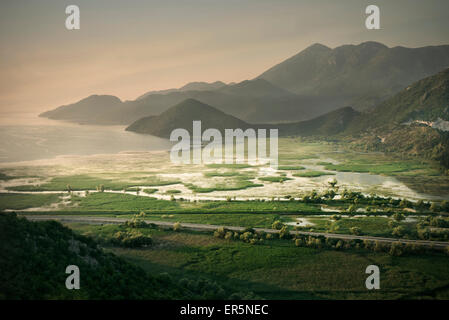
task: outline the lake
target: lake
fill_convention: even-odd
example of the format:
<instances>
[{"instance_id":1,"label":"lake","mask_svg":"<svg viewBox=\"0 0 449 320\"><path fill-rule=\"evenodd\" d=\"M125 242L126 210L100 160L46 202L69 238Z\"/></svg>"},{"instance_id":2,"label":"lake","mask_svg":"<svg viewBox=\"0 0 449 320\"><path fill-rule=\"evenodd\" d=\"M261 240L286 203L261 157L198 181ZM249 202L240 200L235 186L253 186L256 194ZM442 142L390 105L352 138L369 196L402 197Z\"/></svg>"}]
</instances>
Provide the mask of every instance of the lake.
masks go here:
<instances>
[{"instance_id":1,"label":"lake","mask_svg":"<svg viewBox=\"0 0 449 320\"><path fill-rule=\"evenodd\" d=\"M148 135L143 135L125 131L125 126L98 126L80 125L51 120L43 119L35 117L25 124L19 122L19 124L6 124L0 125L0 162L12 162L36 160L53 158L58 156L67 155L113 154L125 151L144 151L167 150L172 146L168 140Z\"/></svg>"}]
</instances>

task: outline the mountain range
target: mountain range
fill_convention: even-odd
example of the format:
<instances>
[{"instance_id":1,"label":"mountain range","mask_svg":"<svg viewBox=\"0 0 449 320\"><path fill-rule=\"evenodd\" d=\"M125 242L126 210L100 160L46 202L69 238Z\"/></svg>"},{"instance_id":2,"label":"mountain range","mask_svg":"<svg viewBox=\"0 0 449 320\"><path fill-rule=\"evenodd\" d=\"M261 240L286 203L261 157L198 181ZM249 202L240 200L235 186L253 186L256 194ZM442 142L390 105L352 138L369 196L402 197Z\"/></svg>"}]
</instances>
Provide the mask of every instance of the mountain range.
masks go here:
<instances>
[{"instance_id":1,"label":"mountain range","mask_svg":"<svg viewBox=\"0 0 449 320\"><path fill-rule=\"evenodd\" d=\"M313 136L335 140L343 140L363 149L401 153L439 160L445 167L449 167L449 132L433 128L433 123L438 123L439 128L449 125L449 68L434 75L416 82L380 104L369 112L359 112L350 107L341 108L312 119L298 122L272 124L268 123L250 124L204 103L194 99L188 99L170 108L157 116L143 117L132 124L125 130L168 138L173 129L183 128L192 133L192 121L201 120L203 131L209 128L219 129L223 133L225 129L245 129L249 128L260 129L279 129L279 136Z\"/></svg>"},{"instance_id":2,"label":"mountain range","mask_svg":"<svg viewBox=\"0 0 449 320\"><path fill-rule=\"evenodd\" d=\"M117 124L128 125L141 118L158 115L175 105L190 98L212 106L223 112L249 123L271 123L294 122L311 119L342 107L351 106L358 111L369 111L375 106L418 80L441 71L449 66L449 45L414 48L395 47L391 48L377 42L365 42L358 45L345 45L332 49L320 44L315 44L264 72L258 77L235 84L226 84L219 81L211 83L198 82L190 83L180 88L148 92L132 101L121 101L115 96L93 95L73 104L67 105L42 113L42 117L86 124Z\"/></svg>"},{"instance_id":3,"label":"mountain range","mask_svg":"<svg viewBox=\"0 0 449 320\"><path fill-rule=\"evenodd\" d=\"M248 80L235 84L226 85L213 90L174 90L167 93L152 93L148 95L144 95L133 101L122 102L116 97L104 95L93 95L76 103L59 107L43 113L39 116L57 120L63 120L86 124L129 124L143 117L157 115L171 107L187 99L192 98L213 106L222 111L251 123L268 121L273 122L291 120L299 120L311 118L315 115L314 109L315 105L313 101L296 95L275 86L263 79ZM114 101L108 109L108 101Z\"/></svg>"},{"instance_id":4,"label":"mountain range","mask_svg":"<svg viewBox=\"0 0 449 320\"><path fill-rule=\"evenodd\" d=\"M322 136L337 134L343 132L354 119L359 117L360 113L354 110L350 107L345 107L328 113L313 119L300 122L273 124L250 124L235 117L227 114L211 106L190 98L176 105L157 116L150 116L139 119L125 129L128 131L144 134L148 134L164 138L169 138L171 133L174 129L181 128L186 129L192 137L192 127L193 121L201 120L202 131L211 128L219 130L224 135L225 129L240 129L245 130L249 128L258 129L278 129L280 136L298 135L305 136L317 135Z\"/></svg>"},{"instance_id":5,"label":"mountain range","mask_svg":"<svg viewBox=\"0 0 449 320\"><path fill-rule=\"evenodd\" d=\"M277 86L302 96L327 97L336 102L322 107L329 110L336 107L349 105L359 110L366 110L376 105L381 101L403 89L412 83L449 67L449 45L430 46L419 48L407 48L398 46L391 48L377 42L365 42L358 45L345 45L332 49L320 44L314 44L296 55L267 70L258 77L266 80Z\"/></svg>"}]
</instances>

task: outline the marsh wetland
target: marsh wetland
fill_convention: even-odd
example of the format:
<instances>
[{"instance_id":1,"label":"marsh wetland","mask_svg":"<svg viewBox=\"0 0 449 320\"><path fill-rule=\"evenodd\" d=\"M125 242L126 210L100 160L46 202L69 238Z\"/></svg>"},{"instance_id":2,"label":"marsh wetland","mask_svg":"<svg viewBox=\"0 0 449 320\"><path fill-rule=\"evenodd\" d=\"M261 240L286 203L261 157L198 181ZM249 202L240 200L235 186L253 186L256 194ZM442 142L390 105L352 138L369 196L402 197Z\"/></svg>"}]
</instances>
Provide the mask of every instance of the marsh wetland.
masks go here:
<instances>
[{"instance_id":1,"label":"marsh wetland","mask_svg":"<svg viewBox=\"0 0 449 320\"><path fill-rule=\"evenodd\" d=\"M268 165L228 164L183 165L170 163L168 151L121 151L117 153L61 155L47 159L0 163L0 209L5 212L15 212L19 215L69 215L75 217L119 217L134 222L139 215L150 221L166 221L174 226L166 229L136 225L92 225L88 223L65 222L74 231L97 240L104 248L153 274L168 273L173 281L187 282L197 275L233 291L251 291L249 298L297 299L320 298L447 298L449 281L445 275L449 265L447 256L440 251L384 247L380 248L354 240L336 242L278 235L272 238L252 232L251 228L277 229L278 224L286 227L278 232L300 231L326 234L359 235L397 239L448 241L449 230L447 201L449 197L449 178L440 172L437 164L414 158L400 158L378 153L362 153L348 149L343 145L322 141L308 141L292 138L279 139L279 165L276 170ZM369 293L363 288L365 264L378 263L384 273L383 291ZM151 237L153 245L134 248L124 247L114 240L118 234L128 234L134 237ZM210 232L182 229L182 223L189 223L222 226L224 234L214 237ZM226 231L226 227L245 227L250 234Z\"/></svg>"}]
</instances>

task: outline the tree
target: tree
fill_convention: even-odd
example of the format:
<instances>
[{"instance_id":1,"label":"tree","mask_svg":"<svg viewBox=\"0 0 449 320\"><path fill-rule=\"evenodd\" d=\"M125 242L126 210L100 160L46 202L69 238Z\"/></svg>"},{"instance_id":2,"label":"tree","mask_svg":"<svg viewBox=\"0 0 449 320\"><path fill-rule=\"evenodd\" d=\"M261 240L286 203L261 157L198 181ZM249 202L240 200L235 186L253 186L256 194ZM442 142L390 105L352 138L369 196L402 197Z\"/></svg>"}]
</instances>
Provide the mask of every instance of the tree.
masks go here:
<instances>
[{"instance_id":1,"label":"tree","mask_svg":"<svg viewBox=\"0 0 449 320\"><path fill-rule=\"evenodd\" d=\"M400 225L399 224L396 220L395 220L390 220L388 221L388 225L390 228L394 228Z\"/></svg>"},{"instance_id":2,"label":"tree","mask_svg":"<svg viewBox=\"0 0 449 320\"><path fill-rule=\"evenodd\" d=\"M225 227L221 227L219 228L214 232L214 236L217 238L224 238L225 234L226 236L227 229L223 228Z\"/></svg>"},{"instance_id":3,"label":"tree","mask_svg":"<svg viewBox=\"0 0 449 320\"><path fill-rule=\"evenodd\" d=\"M389 252L390 255L395 256L401 256L403 253L403 245L399 242L393 242L391 245Z\"/></svg>"},{"instance_id":4,"label":"tree","mask_svg":"<svg viewBox=\"0 0 449 320\"><path fill-rule=\"evenodd\" d=\"M357 235L361 235L361 229L357 227L351 227L350 230L351 234Z\"/></svg>"},{"instance_id":5,"label":"tree","mask_svg":"<svg viewBox=\"0 0 449 320\"><path fill-rule=\"evenodd\" d=\"M274 221L272 225L272 229L279 230L281 230L284 225L281 221L277 220L275 221Z\"/></svg>"},{"instance_id":6,"label":"tree","mask_svg":"<svg viewBox=\"0 0 449 320\"><path fill-rule=\"evenodd\" d=\"M392 217L395 221L399 222L403 220L405 220L405 218L404 214L399 213L395 213Z\"/></svg>"},{"instance_id":7,"label":"tree","mask_svg":"<svg viewBox=\"0 0 449 320\"><path fill-rule=\"evenodd\" d=\"M290 233L287 226L284 225L279 231L279 238L281 239L285 239L283 238L288 239L290 237Z\"/></svg>"},{"instance_id":8,"label":"tree","mask_svg":"<svg viewBox=\"0 0 449 320\"><path fill-rule=\"evenodd\" d=\"M392 234L393 236L400 237L404 235L404 231L405 231L403 227L402 226L398 226L393 229Z\"/></svg>"},{"instance_id":9,"label":"tree","mask_svg":"<svg viewBox=\"0 0 449 320\"><path fill-rule=\"evenodd\" d=\"M352 214L356 212L356 208L355 205L350 205L347 210L348 213Z\"/></svg>"},{"instance_id":10,"label":"tree","mask_svg":"<svg viewBox=\"0 0 449 320\"><path fill-rule=\"evenodd\" d=\"M181 229L181 223L179 222L177 222L173 224L173 230L176 231L180 231Z\"/></svg>"}]
</instances>

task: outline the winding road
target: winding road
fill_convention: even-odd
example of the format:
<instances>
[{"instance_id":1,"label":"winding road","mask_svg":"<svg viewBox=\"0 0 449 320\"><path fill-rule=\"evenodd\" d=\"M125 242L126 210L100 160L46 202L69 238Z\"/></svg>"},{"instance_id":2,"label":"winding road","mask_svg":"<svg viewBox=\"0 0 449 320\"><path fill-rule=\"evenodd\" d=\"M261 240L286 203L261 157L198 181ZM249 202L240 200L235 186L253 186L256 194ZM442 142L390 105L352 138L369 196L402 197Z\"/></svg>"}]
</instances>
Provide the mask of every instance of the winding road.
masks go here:
<instances>
[{"instance_id":1,"label":"winding road","mask_svg":"<svg viewBox=\"0 0 449 320\"><path fill-rule=\"evenodd\" d=\"M413 244L440 249L445 249L449 246L449 242L424 240L418 240L402 239L368 236L363 236L343 234L313 232L301 231L290 231L291 234L318 236L323 236L327 238L349 240L362 240L377 241L387 243L399 242L406 244ZM56 220L61 222L76 223L99 224L121 224L129 220L125 218L77 216L65 215L28 215L20 214L28 219L33 221ZM190 223L181 223L181 228L198 231L214 231L221 227L234 231L242 231L246 229L245 227L233 226L227 226L206 224ZM172 228L175 222L159 221L149 220L145 219L144 222L154 224L163 228ZM259 232L272 233L278 233L278 230L265 228L255 228L253 229Z\"/></svg>"}]
</instances>

